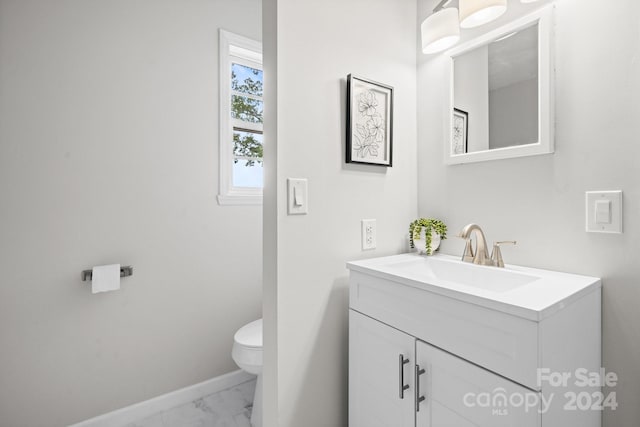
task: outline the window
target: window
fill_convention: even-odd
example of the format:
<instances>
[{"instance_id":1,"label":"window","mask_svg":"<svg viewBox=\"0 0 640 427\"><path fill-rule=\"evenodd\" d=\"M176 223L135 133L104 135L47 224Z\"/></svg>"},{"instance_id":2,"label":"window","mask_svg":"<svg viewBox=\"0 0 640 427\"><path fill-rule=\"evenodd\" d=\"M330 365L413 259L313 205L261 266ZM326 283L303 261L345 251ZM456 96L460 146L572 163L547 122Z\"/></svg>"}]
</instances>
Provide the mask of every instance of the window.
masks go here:
<instances>
[{"instance_id":1,"label":"window","mask_svg":"<svg viewBox=\"0 0 640 427\"><path fill-rule=\"evenodd\" d=\"M218 197L219 204L226 205L262 204L263 173L263 77L261 43L223 30L220 30L220 163L220 191Z\"/></svg>"}]
</instances>

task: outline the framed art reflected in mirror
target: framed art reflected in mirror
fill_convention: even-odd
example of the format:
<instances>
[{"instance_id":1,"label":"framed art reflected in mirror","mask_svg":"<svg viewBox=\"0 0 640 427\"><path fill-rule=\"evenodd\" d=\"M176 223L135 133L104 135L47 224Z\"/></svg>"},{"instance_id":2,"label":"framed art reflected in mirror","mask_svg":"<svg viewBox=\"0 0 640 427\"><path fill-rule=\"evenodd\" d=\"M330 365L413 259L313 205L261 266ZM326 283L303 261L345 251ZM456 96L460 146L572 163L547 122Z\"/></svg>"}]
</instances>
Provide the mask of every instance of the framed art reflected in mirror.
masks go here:
<instances>
[{"instance_id":1,"label":"framed art reflected in mirror","mask_svg":"<svg viewBox=\"0 0 640 427\"><path fill-rule=\"evenodd\" d=\"M455 108L454 107L453 118L452 145L451 149L453 155L457 155L467 153L468 125L468 112Z\"/></svg>"}]
</instances>

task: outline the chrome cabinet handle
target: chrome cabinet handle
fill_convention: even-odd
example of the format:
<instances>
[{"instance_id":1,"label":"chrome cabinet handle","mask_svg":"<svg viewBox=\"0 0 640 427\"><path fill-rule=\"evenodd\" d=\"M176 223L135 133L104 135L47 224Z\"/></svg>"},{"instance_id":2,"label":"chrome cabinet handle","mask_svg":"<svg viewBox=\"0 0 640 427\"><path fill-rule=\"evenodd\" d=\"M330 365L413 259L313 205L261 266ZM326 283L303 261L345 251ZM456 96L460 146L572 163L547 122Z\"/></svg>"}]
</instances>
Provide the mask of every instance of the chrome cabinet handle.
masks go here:
<instances>
[{"instance_id":1,"label":"chrome cabinet handle","mask_svg":"<svg viewBox=\"0 0 640 427\"><path fill-rule=\"evenodd\" d=\"M404 399L404 391L410 388L408 384L404 384L404 365L408 363L409 363L409 359L405 359L403 355L404 354L399 354L399 397L400 399Z\"/></svg>"},{"instance_id":2,"label":"chrome cabinet handle","mask_svg":"<svg viewBox=\"0 0 640 427\"><path fill-rule=\"evenodd\" d=\"M420 408L419 407L420 403L426 399L426 397L424 396L420 396L420 384L419 380L421 375L426 373L426 369L421 369L419 365L417 364L416 363L415 372L415 408L416 412L419 412Z\"/></svg>"}]
</instances>

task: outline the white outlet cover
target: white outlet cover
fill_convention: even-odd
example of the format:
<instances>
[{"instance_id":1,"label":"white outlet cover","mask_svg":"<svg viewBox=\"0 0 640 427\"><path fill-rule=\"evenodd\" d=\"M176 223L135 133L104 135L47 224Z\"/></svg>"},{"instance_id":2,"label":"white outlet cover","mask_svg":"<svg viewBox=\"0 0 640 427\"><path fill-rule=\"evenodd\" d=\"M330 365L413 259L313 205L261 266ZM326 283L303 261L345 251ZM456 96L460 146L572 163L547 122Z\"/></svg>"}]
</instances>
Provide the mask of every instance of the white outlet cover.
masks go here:
<instances>
[{"instance_id":1,"label":"white outlet cover","mask_svg":"<svg viewBox=\"0 0 640 427\"><path fill-rule=\"evenodd\" d=\"M596 233L607 233L622 234L622 191L617 190L615 191L588 191L585 193L586 209L586 231ZM607 207L611 210L608 213L609 222L603 221L607 216L603 214L602 207ZM601 202L609 202L608 206Z\"/></svg>"},{"instance_id":2,"label":"white outlet cover","mask_svg":"<svg viewBox=\"0 0 640 427\"><path fill-rule=\"evenodd\" d=\"M368 250L375 249L377 244L376 219L363 219L361 222L362 248L362 250Z\"/></svg>"}]
</instances>

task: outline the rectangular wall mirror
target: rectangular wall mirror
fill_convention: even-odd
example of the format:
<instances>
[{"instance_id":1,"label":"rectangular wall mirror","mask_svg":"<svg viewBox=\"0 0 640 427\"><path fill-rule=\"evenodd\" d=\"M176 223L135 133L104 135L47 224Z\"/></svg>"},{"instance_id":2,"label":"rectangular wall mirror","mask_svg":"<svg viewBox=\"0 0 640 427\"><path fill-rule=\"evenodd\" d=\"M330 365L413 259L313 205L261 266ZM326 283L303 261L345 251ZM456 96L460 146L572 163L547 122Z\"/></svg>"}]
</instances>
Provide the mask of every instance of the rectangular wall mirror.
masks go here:
<instances>
[{"instance_id":1,"label":"rectangular wall mirror","mask_svg":"<svg viewBox=\"0 0 640 427\"><path fill-rule=\"evenodd\" d=\"M445 134L449 136L445 142L445 164L456 164L552 153L554 148L553 133L553 100L552 29L551 25L552 7L547 7L474 39L447 52L449 60L450 97L446 107Z\"/></svg>"}]
</instances>

